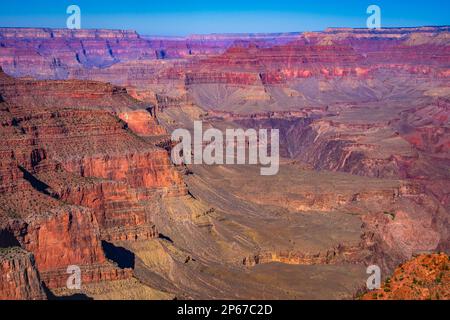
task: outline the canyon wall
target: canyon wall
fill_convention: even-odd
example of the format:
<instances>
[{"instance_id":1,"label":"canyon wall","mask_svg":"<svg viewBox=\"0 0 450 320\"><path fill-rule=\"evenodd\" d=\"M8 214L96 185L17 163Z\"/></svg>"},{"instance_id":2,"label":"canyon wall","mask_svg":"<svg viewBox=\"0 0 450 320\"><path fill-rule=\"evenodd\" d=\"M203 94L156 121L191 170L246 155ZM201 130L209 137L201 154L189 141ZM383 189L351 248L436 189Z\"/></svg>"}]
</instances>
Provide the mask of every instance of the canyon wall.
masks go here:
<instances>
[{"instance_id":1,"label":"canyon wall","mask_svg":"<svg viewBox=\"0 0 450 320\"><path fill-rule=\"evenodd\" d=\"M46 298L45 293L35 266L34 258L32 254L18 247L4 249L0 247L0 300L41 300Z\"/></svg>"},{"instance_id":2,"label":"canyon wall","mask_svg":"<svg viewBox=\"0 0 450 320\"><path fill-rule=\"evenodd\" d=\"M80 266L83 283L124 280L132 277L132 269L118 266L106 258L104 250L105 241L153 239L159 235L152 218L152 213L145 204L161 197L183 195L186 190L180 175L171 165L166 151L145 140L166 134L152 113L152 108L130 97L125 89L97 82L16 80L0 72L0 90L2 99L0 103L1 134L4 142L1 147L0 204L0 247L19 246L33 254L8 255L2 262L8 277L16 279L14 285L16 292L8 287L1 288L0 295L13 299L46 298L39 290L41 282L51 289L65 287L68 278L67 267L73 265Z\"/></svg>"}]
</instances>

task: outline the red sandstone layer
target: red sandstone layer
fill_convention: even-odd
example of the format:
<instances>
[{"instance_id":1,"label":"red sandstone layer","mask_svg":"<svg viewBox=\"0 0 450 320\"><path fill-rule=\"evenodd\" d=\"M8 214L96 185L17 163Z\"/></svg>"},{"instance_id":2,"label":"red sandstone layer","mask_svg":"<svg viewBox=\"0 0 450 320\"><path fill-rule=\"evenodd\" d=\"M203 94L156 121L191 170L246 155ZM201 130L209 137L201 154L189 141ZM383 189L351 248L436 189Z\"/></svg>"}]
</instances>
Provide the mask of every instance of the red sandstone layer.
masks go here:
<instances>
[{"instance_id":1,"label":"red sandstone layer","mask_svg":"<svg viewBox=\"0 0 450 320\"><path fill-rule=\"evenodd\" d=\"M32 254L20 248L15 247L6 249L0 248L0 300L41 300L46 298L46 296L39 276L34 263L34 258Z\"/></svg>"},{"instance_id":2,"label":"red sandstone layer","mask_svg":"<svg viewBox=\"0 0 450 320\"><path fill-rule=\"evenodd\" d=\"M69 81L30 81L13 79L0 72L0 130L4 143L0 149L0 221L0 247L20 245L35 256L36 265L30 263L27 271L21 271L14 286L25 291L35 291L35 284L26 282L25 277L32 271L38 273L47 287L52 288L64 287L69 276L66 272L68 266L75 265L81 267L83 283L124 279L132 276L131 269L121 269L106 260L101 241L129 240L133 241L157 237L158 233L146 205L156 197L186 194L185 186L178 172L172 167L166 151L155 146L137 135L146 137L165 134L164 130L159 126L151 108L128 96L125 89L95 82ZM17 293L14 298L20 299L37 298L37 295ZM11 295L8 288L1 288L0 295Z\"/></svg>"}]
</instances>

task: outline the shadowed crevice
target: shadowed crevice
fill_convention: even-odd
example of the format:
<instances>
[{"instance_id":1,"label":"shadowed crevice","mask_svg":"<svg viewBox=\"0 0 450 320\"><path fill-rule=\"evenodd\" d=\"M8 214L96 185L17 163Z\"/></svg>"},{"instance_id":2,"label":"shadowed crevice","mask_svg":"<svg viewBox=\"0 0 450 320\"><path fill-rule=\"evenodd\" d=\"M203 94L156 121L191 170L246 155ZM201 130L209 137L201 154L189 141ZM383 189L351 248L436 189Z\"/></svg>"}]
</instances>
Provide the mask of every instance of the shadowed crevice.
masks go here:
<instances>
[{"instance_id":1,"label":"shadowed crevice","mask_svg":"<svg viewBox=\"0 0 450 320\"><path fill-rule=\"evenodd\" d=\"M54 295L48 287L42 282L43 289L46 295L48 300L55 301L89 301L94 300L93 298L83 293L75 293L71 295L67 296L58 296Z\"/></svg>"},{"instance_id":2,"label":"shadowed crevice","mask_svg":"<svg viewBox=\"0 0 450 320\"><path fill-rule=\"evenodd\" d=\"M53 195L47 190L51 187L39 180L24 168L21 166L19 166L19 170L23 173L23 178L30 183L32 187L36 190L49 196Z\"/></svg>"},{"instance_id":3,"label":"shadowed crevice","mask_svg":"<svg viewBox=\"0 0 450 320\"><path fill-rule=\"evenodd\" d=\"M135 265L135 254L132 252L122 247L118 247L113 244L106 241L102 241L102 247L107 258L108 259L116 263L120 269L130 268L134 269Z\"/></svg>"},{"instance_id":4,"label":"shadowed crevice","mask_svg":"<svg viewBox=\"0 0 450 320\"><path fill-rule=\"evenodd\" d=\"M158 238L165 240L173 244L174 243L172 239L169 237L161 233L159 233Z\"/></svg>"},{"instance_id":5,"label":"shadowed crevice","mask_svg":"<svg viewBox=\"0 0 450 320\"><path fill-rule=\"evenodd\" d=\"M20 247L20 243L19 242L11 231L3 229L0 229L0 248L19 247Z\"/></svg>"}]
</instances>

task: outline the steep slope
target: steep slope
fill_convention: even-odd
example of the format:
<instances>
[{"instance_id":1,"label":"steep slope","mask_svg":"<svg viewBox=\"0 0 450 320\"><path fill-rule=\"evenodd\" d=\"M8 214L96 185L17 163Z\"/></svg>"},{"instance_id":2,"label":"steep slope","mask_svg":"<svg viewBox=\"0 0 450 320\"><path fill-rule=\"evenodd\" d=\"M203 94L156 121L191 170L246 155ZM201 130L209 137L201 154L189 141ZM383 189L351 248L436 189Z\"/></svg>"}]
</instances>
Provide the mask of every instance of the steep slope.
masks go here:
<instances>
[{"instance_id":1,"label":"steep slope","mask_svg":"<svg viewBox=\"0 0 450 320\"><path fill-rule=\"evenodd\" d=\"M34 259L32 254L18 247L6 248L0 248L0 300L41 300L46 298L46 296L39 276L34 263Z\"/></svg>"},{"instance_id":2,"label":"steep slope","mask_svg":"<svg viewBox=\"0 0 450 320\"><path fill-rule=\"evenodd\" d=\"M1 230L11 236L2 240L1 247L18 244L34 254L37 268L46 286L53 289L65 286L68 276L65 269L72 264L81 267L83 283L131 278L131 269L118 267L108 261L105 255L102 241L148 239L158 235L144 204L157 196L184 194L185 188L178 172L172 168L165 150L159 149L128 129L126 123L119 119L116 112L131 112L141 106L138 102L127 95L125 90L101 83L21 81L13 79L0 72L1 112L1 132L4 143L1 148ZM152 116L145 120L157 129L156 121ZM149 131L150 127L144 134L159 134L161 130Z\"/></svg>"}]
</instances>

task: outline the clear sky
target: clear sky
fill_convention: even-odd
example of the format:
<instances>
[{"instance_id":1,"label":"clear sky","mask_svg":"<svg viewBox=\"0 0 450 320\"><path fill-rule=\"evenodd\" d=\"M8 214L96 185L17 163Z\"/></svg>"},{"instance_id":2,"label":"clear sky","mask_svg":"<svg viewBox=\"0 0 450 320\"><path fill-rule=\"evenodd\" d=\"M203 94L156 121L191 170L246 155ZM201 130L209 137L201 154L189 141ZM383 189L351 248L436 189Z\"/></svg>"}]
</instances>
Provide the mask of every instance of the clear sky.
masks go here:
<instances>
[{"instance_id":1,"label":"clear sky","mask_svg":"<svg viewBox=\"0 0 450 320\"><path fill-rule=\"evenodd\" d=\"M62 28L66 27L66 8L73 3L81 8L82 28L136 29L140 34L155 35L181 35L206 33L267 32L318 31L330 27L365 27L367 18L366 10L369 5L376 4L381 8L383 27L432 25L450 25L450 0L309 0L278 0L274 1L256 0L208 0L117 0L29 0L25 1L11 0L2 0L0 11L0 27L43 27Z\"/></svg>"}]
</instances>

